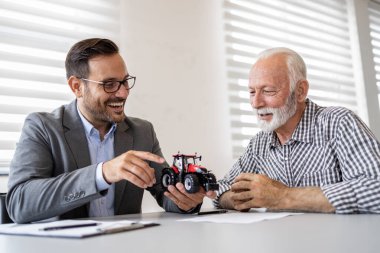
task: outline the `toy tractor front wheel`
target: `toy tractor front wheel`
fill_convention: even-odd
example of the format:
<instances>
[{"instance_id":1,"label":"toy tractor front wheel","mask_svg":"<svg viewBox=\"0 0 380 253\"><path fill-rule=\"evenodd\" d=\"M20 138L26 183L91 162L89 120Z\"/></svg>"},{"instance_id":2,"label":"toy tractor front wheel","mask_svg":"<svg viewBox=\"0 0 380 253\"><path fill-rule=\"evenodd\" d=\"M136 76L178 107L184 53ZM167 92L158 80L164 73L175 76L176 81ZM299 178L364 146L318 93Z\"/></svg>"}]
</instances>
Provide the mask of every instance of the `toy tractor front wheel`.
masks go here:
<instances>
[{"instance_id":1,"label":"toy tractor front wheel","mask_svg":"<svg viewBox=\"0 0 380 253\"><path fill-rule=\"evenodd\" d=\"M177 182L178 181L175 173L171 168L165 168L164 170L163 168L161 179L161 184L164 190L167 190L168 186L171 185L175 185Z\"/></svg>"},{"instance_id":2,"label":"toy tractor front wheel","mask_svg":"<svg viewBox=\"0 0 380 253\"><path fill-rule=\"evenodd\" d=\"M200 187L199 181L198 177L194 174L187 174L184 178L184 184L185 190L189 193L195 193L199 191Z\"/></svg>"}]
</instances>

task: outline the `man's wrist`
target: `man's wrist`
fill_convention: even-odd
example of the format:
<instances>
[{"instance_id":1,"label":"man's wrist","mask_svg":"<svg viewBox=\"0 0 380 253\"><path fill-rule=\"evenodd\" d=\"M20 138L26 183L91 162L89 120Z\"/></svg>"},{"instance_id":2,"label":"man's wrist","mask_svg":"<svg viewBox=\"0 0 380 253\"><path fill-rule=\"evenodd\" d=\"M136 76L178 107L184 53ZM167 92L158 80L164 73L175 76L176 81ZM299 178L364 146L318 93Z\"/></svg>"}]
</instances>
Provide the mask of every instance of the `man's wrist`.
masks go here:
<instances>
[{"instance_id":1,"label":"man's wrist","mask_svg":"<svg viewBox=\"0 0 380 253\"><path fill-rule=\"evenodd\" d=\"M292 188L288 187L284 189L283 188L283 193L279 195L278 205L272 209L276 209L283 210L292 209L292 200L294 199L295 189L297 188Z\"/></svg>"},{"instance_id":2,"label":"man's wrist","mask_svg":"<svg viewBox=\"0 0 380 253\"><path fill-rule=\"evenodd\" d=\"M230 209L234 209L233 204L231 198L231 190L224 192L219 198L219 204L221 208Z\"/></svg>"},{"instance_id":3,"label":"man's wrist","mask_svg":"<svg viewBox=\"0 0 380 253\"><path fill-rule=\"evenodd\" d=\"M285 191L283 196L280 201L279 206L274 209L291 210L307 211L316 212L325 212L330 213L335 211L335 208L329 203L327 199L324 195L320 188L316 187L306 187L292 188L288 187Z\"/></svg>"}]
</instances>

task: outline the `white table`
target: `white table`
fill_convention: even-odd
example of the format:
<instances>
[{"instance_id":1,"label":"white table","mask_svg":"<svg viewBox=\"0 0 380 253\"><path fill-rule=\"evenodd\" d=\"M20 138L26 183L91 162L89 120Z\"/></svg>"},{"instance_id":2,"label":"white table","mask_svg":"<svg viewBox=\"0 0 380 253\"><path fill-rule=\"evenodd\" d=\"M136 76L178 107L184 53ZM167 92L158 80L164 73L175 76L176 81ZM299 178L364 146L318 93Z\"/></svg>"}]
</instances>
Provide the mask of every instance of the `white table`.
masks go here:
<instances>
[{"instance_id":1,"label":"white table","mask_svg":"<svg viewBox=\"0 0 380 253\"><path fill-rule=\"evenodd\" d=\"M106 235L83 239L66 239L0 235L0 253L22 253L26 252L49 253L66 253L81 252L86 253L147 252L151 253L158 252L194 253L199 252L235 252L277 252L299 253L314 252L338 252L351 253L380 252L380 215L345 215L323 214L307 214L286 217L280 219L248 224L225 224L180 222L176 220L188 217L187 215L168 213L142 214L118 216L109 219L115 219L146 220L158 222L160 226L110 235Z\"/></svg>"}]
</instances>

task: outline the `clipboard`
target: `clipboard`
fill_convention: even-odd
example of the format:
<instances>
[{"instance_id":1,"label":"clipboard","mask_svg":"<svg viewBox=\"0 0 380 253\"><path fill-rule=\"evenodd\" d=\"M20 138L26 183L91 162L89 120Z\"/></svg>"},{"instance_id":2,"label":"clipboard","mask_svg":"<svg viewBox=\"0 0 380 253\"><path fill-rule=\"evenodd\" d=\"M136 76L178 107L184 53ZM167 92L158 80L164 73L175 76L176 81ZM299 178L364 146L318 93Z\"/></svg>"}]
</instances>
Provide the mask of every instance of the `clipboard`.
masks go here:
<instances>
[{"instance_id":1,"label":"clipboard","mask_svg":"<svg viewBox=\"0 0 380 253\"><path fill-rule=\"evenodd\" d=\"M86 238L95 236L111 234L147 228L160 225L159 223L149 222L144 221L138 222L128 220L108 221L82 220L63 220L59 221L45 223L27 224L8 224L0 225L0 234L12 235L27 236L56 237L54 238L71 238L75 239Z\"/></svg>"}]
</instances>

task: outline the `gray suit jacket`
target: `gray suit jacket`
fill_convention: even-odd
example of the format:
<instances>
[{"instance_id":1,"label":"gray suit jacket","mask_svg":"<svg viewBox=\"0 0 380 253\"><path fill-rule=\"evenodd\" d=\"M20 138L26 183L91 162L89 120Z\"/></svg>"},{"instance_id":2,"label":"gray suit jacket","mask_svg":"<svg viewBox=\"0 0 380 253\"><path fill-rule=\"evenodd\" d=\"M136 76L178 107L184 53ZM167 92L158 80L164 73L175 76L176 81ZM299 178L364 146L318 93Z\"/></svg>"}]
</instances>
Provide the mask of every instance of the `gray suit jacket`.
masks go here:
<instances>
[{"instance_id":1,"label":"gray suit jacket","mask_svg":"<svg viewBox=\"0 0 380 253\"><path fill-rule=\"evenodd\" d=\"M18 145L10 167L7 200L7 207L11 218L18 223L32 222L57 216L61 218L77 218L88 217L88 202L104 195L108 191L98 192L95 179L96 164L91 164L87 141L84 129L76 108L76 100L70 104L63 106L50 113L32 113L26 119ZM129 150L147 151L162 156L161 150L153 128L152 124L143 120L130 117L119 124L115 133L114 144L115 157ZM144 190L124 180L115 184L114 210L116 215L141 212L141 206ZM151 167L155 168L157 184L148 189L160 205L167 211L180 212L177 206L162 194L163 192L159 183L162 169L165 165L150 163Z\"/></svg>"}]
</instances>

